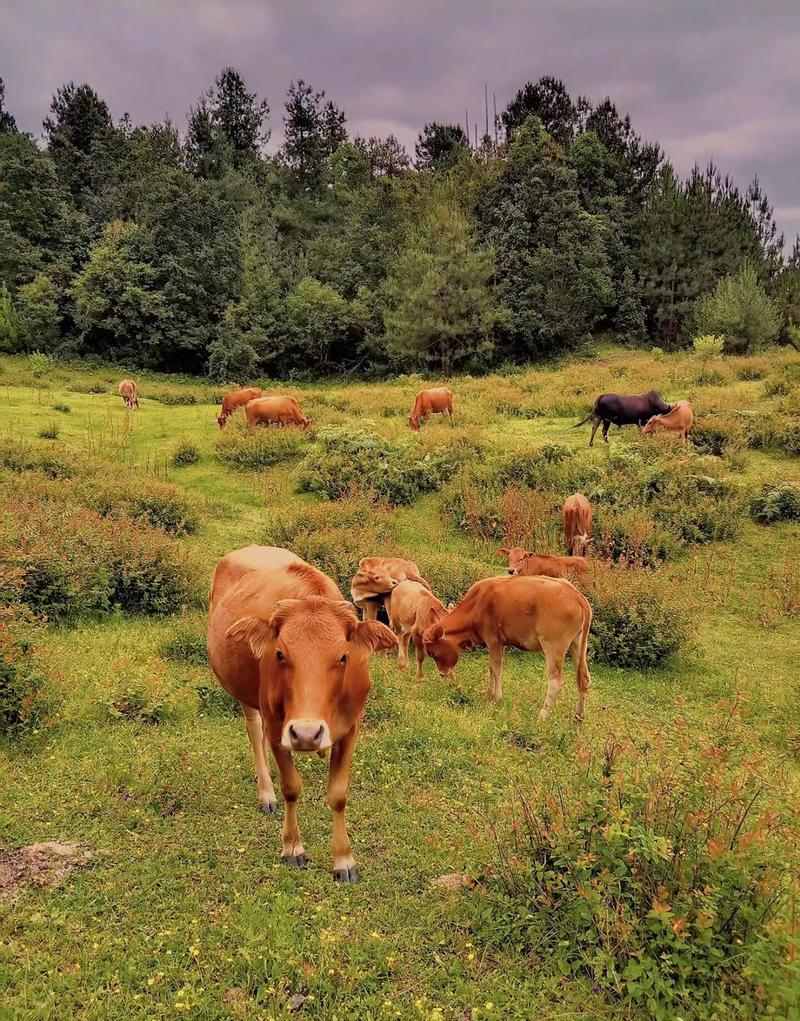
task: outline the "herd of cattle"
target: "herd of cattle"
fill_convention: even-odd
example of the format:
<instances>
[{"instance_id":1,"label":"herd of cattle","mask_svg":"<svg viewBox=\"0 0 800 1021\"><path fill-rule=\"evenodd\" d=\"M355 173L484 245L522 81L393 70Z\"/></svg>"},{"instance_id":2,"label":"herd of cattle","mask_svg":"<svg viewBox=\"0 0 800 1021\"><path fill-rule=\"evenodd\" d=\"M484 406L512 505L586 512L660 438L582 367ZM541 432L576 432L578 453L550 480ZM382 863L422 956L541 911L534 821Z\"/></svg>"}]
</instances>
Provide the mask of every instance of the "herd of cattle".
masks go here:
<instances>
[{"instance_id":1,"label":"herd of cattle","mask_svg":"<svg viewBox=\"0 0 800 1021\"><path fill-rule=\"evenodd\" d=\"M357 882L358 874L344 819L351 762L369 688L368 655L383 650L398 649L398 666L407 668L410 644L415 646L417 678L422 678L425 657L432 658L441 676L450 677L462 653L484 646L489 652L489 698L501 698L504 648L543 652L549 684L539 717L546 718L564 688L564 665L568 653L575 665L578 694L575 719L582 720L590 681L586 650L592 618L591 604L574 583L589 569L586 554L592 545L592 504L577 492L566 499L562 511L567 556L503 547L497 553L508 559L508 574L475 582L457 604L446 608L412 560L394 557L363 557L351 582L351 603L344 600L334 580L287 549L254 545L226 554L216 566L210 592L207 640L209 662L222 687L241 703L255 764L260 810L271 814L278 809L269 764L270 749L278 769L285 806L281 858L301 868L307 860L296 816L302 778L293 764L292 752L330 753L327 800L333 816L332 850L334 878L341 882ZM593 422L590 446L601 423L605 442L610 425L636 425L646 433L662 430L678 434L685 442L694 418L687 400L670 406L653 390L643 395L602 394L583 423ZM219 428L242 406L248 424L307 427L311 424L294 396L269 395L252 386L225 395L218 419ZM453 393L448 387L423 389L416 397L408 425L415 431L435 413L453 423ZM133 380L122 380L118 389L128 409L138 409L138 387ZM377 619L383 607L389 626Z\"/></svg>"}]
</instances>

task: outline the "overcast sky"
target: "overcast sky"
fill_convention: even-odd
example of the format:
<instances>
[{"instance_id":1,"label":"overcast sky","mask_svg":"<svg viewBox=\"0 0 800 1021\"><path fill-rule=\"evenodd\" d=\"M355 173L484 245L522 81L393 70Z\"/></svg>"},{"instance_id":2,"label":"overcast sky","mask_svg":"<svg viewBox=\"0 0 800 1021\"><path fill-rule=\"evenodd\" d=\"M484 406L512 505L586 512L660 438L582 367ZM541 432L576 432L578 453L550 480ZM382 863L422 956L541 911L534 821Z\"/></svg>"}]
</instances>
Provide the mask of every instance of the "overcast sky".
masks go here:
<instances>
[{"instance_id":1,"label":"overcast sky","mask_svg":"<svg viewBox=\"0 0 800 1021\"><path fill-rule=\"evenodd\" d=\"M482 124L484 81L502 109L523 82L548 74L562 78L570 92L598 100L609 94L645 138L659 140L681 173L712 158L743 187L757 172L776 209L779 226L791 239L800 229L800 0L450 0L0 0L0 75L5 79L7 104L22 128L38 135L54 89L67 80L88 81L107 101L115 119L127 111L137 123L169 116L182 127L187 110L221 67L232 64L241 71L250 87L269 99L274 140L280 138L283 95L290 80L302 77L345 109L351 134L396 134L411 152L418 131L427 120L464 120L464 106Z\"/></svg>"}]
</instances>

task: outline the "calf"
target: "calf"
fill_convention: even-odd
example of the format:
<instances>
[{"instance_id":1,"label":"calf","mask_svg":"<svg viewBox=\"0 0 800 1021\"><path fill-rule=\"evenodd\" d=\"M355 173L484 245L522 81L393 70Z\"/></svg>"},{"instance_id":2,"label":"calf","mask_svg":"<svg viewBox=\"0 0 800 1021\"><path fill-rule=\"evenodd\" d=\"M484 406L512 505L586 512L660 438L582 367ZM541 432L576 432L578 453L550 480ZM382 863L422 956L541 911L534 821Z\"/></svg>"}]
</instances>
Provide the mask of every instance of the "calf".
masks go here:
<instances>
[{"instance_id":1,"label":"calf","mask_svg":"<svg viewBox=\"0 0 800 1021\"><path fill-rule=\"evenodd\" d=\"M508 556L508 574L514 576L542 576L556 578L563 578L571 573L580 574L585 574L588 569L588 564L586 558L582 556L565 556L550 554L539 554L525 550L520 547L500 548L497 555Z\"/></svg>"},{"instance_id":2,"label":"calf","mask_svg":"<svg viewBox=\"0 0 800 1021\"><path fill-rule=\"evenodd\" d=\"M575 425L574 428L580 427L592 419L593 423L589 446L593 446L596 431L602 422L603 428L603 440L608 443L607 433L611 423L618 426L635 425L641 427L654 415L667 413L672 409L656 391L652 390L644 394L635 395L603 394L596 399L593 409L585 419Z\"/></svg>"},{"instance_id":3,"label":"calf","mask_svg":"<svg viewBox=\"0 0 800 1021\"><path fill-rule=\"evenodd\" d=\"M502 671L504 647L509 646L529 651L543 651L546 661L548 689L539 718L546 718L564 687L564 659L569 651L575 665L578 694L576 720L583 719L586 695L591 681L586 655L592 611L588 600L567 580L542 577L498 577L476 582L455 608L425 630L423 638L426 653L434 659L442 676L451 674L462 651L470 651L477 646L487 646L490 659L490 677L489 698L500 699L502 692Z\"/></svg>"},{"instance_id":4,"label":"calf","mask_svg":"<svg viewBox=\"0 0 800 1021\"><path fill-rule=\"evenodd\" d=\"M351 599L361 609L365 619L376 619L380 607L384 605L386 597L399 582L407 579L415 581L429 589L429 585L421 575L417 566L413 561L396 557L365 557L360 560L357 571L351 582Z\"/></svg>"},{"instance_id":5,"label":"calf","mask_svg":"<svg viewBox=\"0 0 800 1021\"><path fill-rule=\"evenodd\" d=\"M413 641L415 647L418 681L423 679L423 665L425 658L425 652L422 634L429 625L437 622L446 611L440 600L422 583L410 580L403 580L397 584L386 601L386 605L391 627L398 638L399 647L398 656L398 667L405 670L408 666L408 656L409 642Z\"/></svg>"},{"instance_id":6,"label":"calf","mask_svg":"<svg viewBox=\"0 0 800 1021\"><path fill-rule=\"evenodd\" d=\"M285 805L281 858L301 868L307 861L296 816L302 781L291 754L331 750L327 800L333 815L332 853L335 881L353 882L359 879L345 822L350 767L370 682L366 656L377 650L397 647L394 633L377 621L359 621L330 578L289 551L280 548L251 546L224 556L217 566L211 588L207 644L210 665L222 686L242 704L255 762L261 807L264 812L275 812L276 804L268 762L268 745L277 763Z\"/></svg>"},{"instance_id":7,"label":"calf","mask_svg":"<svg viewBox=\"0 0 800 1021\"><path fill-rule=\"evenodd\" d=\"M226 394L223 398L220 414L217 419L220 428L223 428L230 416L240 407L244 406L250 401L261 397L263 392L260 388L250 387Z\"/></svg>"},{"instance_id":8,"label":"calf","mask_svg":"<svg viewBox=\"0 0 800 1021\"><path fill-rule=\"evenodd\" d=\"M135 381L128 379L123 379L118 386L118 392L123 398L126 409L135 410L139 408L138 393L138 386Z\"/></svg>"},{"instance_id":9,"label":"calf","mask_svg":"<svg viewBox=\"0 0 800 1021\"><path fill-rule=\"evenodd\" d=\"M256 398L245 405L245 410L248 426L262 425L299 426L306 430L311 424L311 420L305 416L297 400L293 397L285 395Z\"/></svg>"},{"instance_id":10,"label":"calf","mask_svg":"<svg viewBox=\"0 0 800 1021\"><path fill-rule=\"evenodd\" d=\"M643 432L649 434L659 431L665 431L675 433L681 438L684 443L688 442L688 434L693 425L694 417L690 403L685 399L677 402L669 413L656 415L652 417L644 427Z\"/></svg>"},{"instance_id":11,"label":"calf","mask_svg":"<svg viewBox=\"0 0 800 1021\"><path fill-rule=\"evenodd\" d=\"M593 513L591 505L587 498L579 493L574 493L565 500L562 509L562 515L567 549L570 556L583 555L589 546L592 531Z\"/></svg>"},{"instance_id":12,"label":"calf","mask_svg":"<svg viewBox=\"0 0 800 1021\"><path fill-rule=\"evenodd\" d=\"M439 413L448 418L451 426L454 426L453 411L453 393L448 387L439 387L422 390L417 394L409 423L412 430L418 431L421 424L425 423L432 413Z\"/></svg>"}]
</instances>

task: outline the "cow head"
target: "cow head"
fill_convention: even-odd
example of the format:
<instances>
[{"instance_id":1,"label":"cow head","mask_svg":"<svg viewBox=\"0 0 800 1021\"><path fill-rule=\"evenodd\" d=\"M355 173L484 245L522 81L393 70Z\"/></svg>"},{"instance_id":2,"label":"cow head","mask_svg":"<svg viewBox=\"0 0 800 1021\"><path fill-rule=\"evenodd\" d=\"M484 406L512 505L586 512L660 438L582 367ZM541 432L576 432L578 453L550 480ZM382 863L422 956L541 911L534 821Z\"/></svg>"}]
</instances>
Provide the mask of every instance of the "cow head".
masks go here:
<instances>
[{"instance_id":1,"label":"cow head","mask_svg":"<svg viewBox=\"0 0 800 1021\"><path fill-rule=\"evenodd\" d=\"M220 429L221 429L225 426L227 419L227 415L221 414L217 417L217 421Z\"/></svg>"},{"instance_id":2,"label":"cow head","mask_svg":"<svg viewBox=\"0 0 800 1021\"><path fill-rule=\"evenodd\" d=\"M281 744L291 752L322 752L346 734L362 710L370 685L366 659L371 652L396 647L397 641L392 631L377 621L359 621L351 604L318 596L279 601L269 619L252 616L239 619L227 630L227 636L247 642L260 665L260 703L265 718L279 728Z\"/></svg>"},{"instance_id":3,"label":"cow head","mask_svg":"<svg viewBox=\"0 0 800 1021\"><path fill-rule=\"evenodd\" d=\"M351 593L355 599L359 600L373 596L384 595L391 592L403 578L398 573L387 566L378 564L367 567L360 567L351 582Z\"/></svg>"},{"instance_id":4,"label":"cow head","mask_svg":"<svg viewBox=\"0 0 800 1021\"><path fill-rule=\"evenodd\" d=\"M446 634L444 626L440 623L430 625L423 633L422 638L426 655L433 659L441 676L446 677L451 676L462 651L471 651L474 647L470 641L458 641Z\"/></svg>"},{"instance_id":5,"label":"cow head","mask_svg":"<svg viewBox=\"0 0 800 1021\"><path fill-rule=\"evenodd\" d=\"M419 419L412 415L409 419L409 423L410 428L414 431L419 431L420 428Z\"/></svg>"},{"instance_id":6,"label":"cow head","mask_svg":"<svg viewBox=\"0 0 800 1021\"><path fill-rule=\"evenodd\" d=\"M575 535L573 539L571 555L576 556L586 556L591 548L592 540L588 533L585 532Z\"/></svg>"},{"instance_id":7,"label":"cow head","mask_svg":"<svg viewBox=\"0 0 800 1021\"><path fill-rule=\"evenodd\" d=\"M532 554L520 547L515 547L507 548L503 547L497 551L497 555L507 557L508 561L508 571L509 575L515 575L520 573L526 559Z\"/></svg>"},{"instance_id":8,"label":"cow head","mask_svg":"<svg viewBox=\"0 0 800 1021\"><path fill-rule=\"evenodd\" d=\"M667 414L672 410L672 406L666 403L658 392L652 389L647 395L650 403L656 413L661 414Z\"/></svg>"},{"instance_id":9,"label":"cow head","mask_svg":"<svg viewBox=\"0 0 800 1021\"><path fill-rule=\"evenodd\" d=\"M662 415L655 415L649 419L647 423L643 426L642 432L646 434L651 434L657 431L657 429L661 426L663 417Z\"/></svg>"}]
</instances>

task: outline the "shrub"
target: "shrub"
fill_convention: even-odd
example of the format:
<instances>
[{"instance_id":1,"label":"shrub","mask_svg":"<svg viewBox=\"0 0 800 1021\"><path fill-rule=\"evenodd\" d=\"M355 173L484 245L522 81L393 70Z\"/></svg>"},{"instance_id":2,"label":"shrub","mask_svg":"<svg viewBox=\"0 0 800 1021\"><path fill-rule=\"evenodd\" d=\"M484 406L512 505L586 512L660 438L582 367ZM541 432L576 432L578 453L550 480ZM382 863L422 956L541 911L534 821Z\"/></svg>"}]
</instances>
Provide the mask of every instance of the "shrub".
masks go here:
<instances>
[{"instance_id":1,"label":"shrub","mask_svg":"<svg viewBox=\"0 0 800 1021\"><path fill-rule=\"evenodd\" d=\"M670 508L668 518L670 527L684 543L693 545L733 539L739 532L741 512L739 500L734 498L718 500L708 495L704 496L695 493L687 500Z\"/></svg>"},{"instance_id":2,"label":"shrub","mask_svg":"<svg viewBox=\"0 0 800 1021\"><path fill-rule=\"evenodd\" d=\"M39 727L51 712L54 704L45 675L40 668L33 653L33 642L40 624L21 603L24 589L23 573L0 565L0 734L19 734Z\"/></svg>"},{"instance_id":3,"label":"shrub","mask_svg":"<svg viewBox=\"0 0 800 1021\"><path fill-rule=\"evenodd\" d=\"M169 694L163 682L163 668L159 661L150 661L145 676L124 677L117 682L115 689L107 700L106 705L110 715L114 718L149 725L161 725L175 716L175 709L169 699Z\"/></svg>"},{"instance_id":4,"label":"shrub","mask_svg":"<svg viewBox=\"0 0 800 1021\"><path fill-rule=\"evenodd\" d=\"M768 381L763 388L764 397L769 398L785 396L790 392L790 383L782 379Z\"/></svg>"},{"instance_id":5,"label":"shrub","mask_svg":"<svg viewBox=\"0 0 800 1021\"><path fill-rule=\"evenodd\" d=\"M49 356L39 351L36 351L28 356L27 361L28 370L33 380L37 382L47 375L52 367L52 361Z\"/></svg>"},{"instance_id":6,"label":"shrub","mask_svg":"<svg viewBox=\"0 0 800 1021\"><path fill-rule=\"evenodd\" d=\"M738 421L729 419L724 421L707 417L700 423L695 422L690 435L690 439L695 448L704 454L719 457L739 451L744 447L746 438L744 427Z\"/></svg>"},{"instance_id":7,"label":"shrub","mask_svg":"<svg viewBox=\"0 0 800 1021\"><path fill-rule=\"evenodd\" d=\"M477 560L464 557L450 552L444 553L428 553L415 559L422 575L430 584L435 595L446 605L457 602L462 598L471 585L480 580L502 573L504 568L499 559L495 565L486 564Z\"/></svg>"},{"instance_id":8,"label":"shrub","mask_svg":"<svg viewBox=\"0 0 800 1021\"><path fill-rule=\"evenodd\" d=\"M615 568L595 564L587 595L593 607L593 620L590 635L590 646L594 661L618 667L641 670L661 666L682 647L688 636L684 605L675 596L674 588L649 572Z\"/></svg>"},{"instance_id":9,"label":"shrub","mask_svg":"<svg viewBox=\"0 0 800 1021\"><path fill-rule=\"evenodd\" d=\"M607 997L658 1021L677 1018L790 1017L797 986L796 940L789 917L790 879L784 864L797 829L787 824L784 804L772 793L784 791L788 778L768 774L763 757L753 753L752 723L739 702L722 702L706 720L688 723L680 716L635 740L610 735L602 745L580 745L567 784L548 778L539 790L529 785L517 794L514 818L497 833L491 879L485 896L473 898L477 939L508 948L510 943L542 960L553 959L556 974L582 976Z\"/></svg>"},{"instance_id":10,"label":"shrub","mask_svg":"<svg viewBox=\"0 0 800 1021\"><path fill-rule=\"evenodd\" d=\"M204 715L215 716L241 716L241 704L218 684L202 684L195 688L200 706L200 710Z\"/></svg>"},{"instance_id":11,"label":"shrub","mask_svg":"<svg viewBox=\"0 0 800 1021\"><path fill-rule=\"evenodd\" d=\"M55 423L49 423L47 426L40 430L38 434L40 438L50 440L57 440L60 432L59 426Z\"/></svg>"},{"instance_id":12,"label":"shrub","mask_svg":"<svg viewBox=\"0 0 800 1021\"><path fill-rule=\"evenodd\" d=\"M279 520L267 530L264 541L268 544L286 547L333 578L343 593L349 594L351 581L361 557L369 555L397 555L399 551L395 543L392 519L386 510L362 500L348 498L334 504L320 504L309 508L293 520L287 522Z\"/></svg>"},{"instance_id":13,"label":"shrub","mask_svg":"<svg viewBox=\"0 0 800 1021\"><path fill-rule=\"evenodd\" d=\"M53 410L66 414L71 413L71 407L64 403L58 402L53 404Z\"/></svg>"},{"instance_id":14,"label":"shrub","mask_svg":"<svg viewBox=\"0 0 800 1021\"><path fill-rule=\"evenodd\" d=\"M693 341L693 348L700 361L700 375L699 379L701 383L709 383L706 371L708 363L722 354L724 346L724 337L711 334L704 335L695 337Z\"/></svg>"},{"instance_id":15,"label":"shrub","mask_svg":"<svg viewBox=\"0 0 800 1021\"><path fill-rule=\"evenodd\" d=\"M173 467L179 467L188 466L194 464L199 460L200 454L199 448L195 442L187 438L182 438L174 447L170 456L170 462Z\"/></svg>"},{"instance_id":16,"label":"shrub","mask_svg":"<svg viewBox=\"0 0 800 1021\"><path fill-rule=\"evenodd\" d=\"M766 363L760 360L750 359L742 364L737 372L737 378L743 381L758 381L764 379L767 369Z\"/></svg>"},{"instance_id":17,"label":"shrub","mask_svg":"<svg viewBox=\"0 0 800 1021\"><path fill-rule=\"evenodd\" d=\"M752 497L750 504L750 512L753 519L762 524L771 524L778 521L800 519L800 487L788 483L768 484L762 486L758 493Z\"/></svg>"},{"instance_id":18,"label":"shrub","mask_svg":"<svg viewBox=\"0 0 800 1021\"><path fill-rule=\"evenodd\" d=\"M151 399L170 406L185 406L194 405L198 403L197 395L191 392L175 391L167 391L163 392L148 394Z\"/></svg>"},{"instance_id":19,"label":"shrub","mask_svg":"<svg viewBox=\"0 0 800 1021\"><path fill-rule=\"evenodd\" d=\"M195 507L165 483L153 484L132 499L129 510L130 516L136 521L158 528L168 534L176 535L193 534L198 528L198 518Z\"/></svg>"},{"instance_id":20,"label":"shrub","mask_svg":"<svg viewBox=\"0 0 800 1021\"><path fill-rule=\"evenodd\" d=\"M659 526L647 509L635 508L610 509L602 508L595 517L594 532L595 549L600 557L641 567L652 567L673 556L676 551L676 541L665 529Z\"/></svg>"},{"instance_id":21,"label":"shrub","mask_svg":"<svg viewBox=\"0 0 800 1021\"><path fill-rule=\"evenodd\" d=\"M171 627L169 637L160 645L160 655L165 658L199 666L206 665L208 661L206 642L206 633L204 623L200 618L175 620Z\"/></svg>"},{"instance_id":22,"label":"shrub","mask_svg":"<svg viewBox=\"0 0 800 1021\"><path fill-rule=\"evenodd\" d=\"M694 312L697 325L702 332L724 336L725 351L730 354L749 353L774 340L780 330L780 319L775 303L762 287L755 269L746 264L738 273L721 279L713 291L697 300Z\"/></svg>"},{"instance_id":23,"label":"shrub","mask_svg":"<svg viewBox=\"0 0 800 1021\"><path fill-rule=\"evenodd\" d=\"M69 385L67 388L70 392L92 395L101 394L109 392L109 387L102 383L96 381L91 383L77 383Z\"/></svg>"},{"instance_id":24,"label":"shrub","mask_svg":"<svg viewBox=\"0 0 800 1021\"><path fill-rule=\"evenodd\" d=\"M397 506L410 504L422 493L436 490L443 484L450 462L447 457L437 458L432 452L418 460L410 449L397 447L376 434L365 431L353 431L348 428L332 427L321 431L319 436L321 449L308 457L303 464L299 484L301 491L321 493L334 501L359 492L373 499Z\"/></svg>"},{"instance_id":25,"label":"shrub","mask_svg":"<svg viewBox=\"0 0 800 1021\"><path fill-rule=\"evenodd\" d=\"M22 440L8 439L0 442L0 466L16 472L37 471L52 479L70 479L76 476L77 469L74 459L68 454L60 452L56 455L48 445L35 445Z\"/></svg>"},{"instance_id":26,"label":"shrub","mask_svg":"<svg viewBox=\"0 0 800 1021\"><path fill-rule=\"evenodd\" d=\"M242 414L236 414L228 423L216 441L216 452L220 460L239 468L257 471L263 470L299 457L308 446L308 437L302 430L292 427L248 427Z\"/></svg>"}]
</instances>

